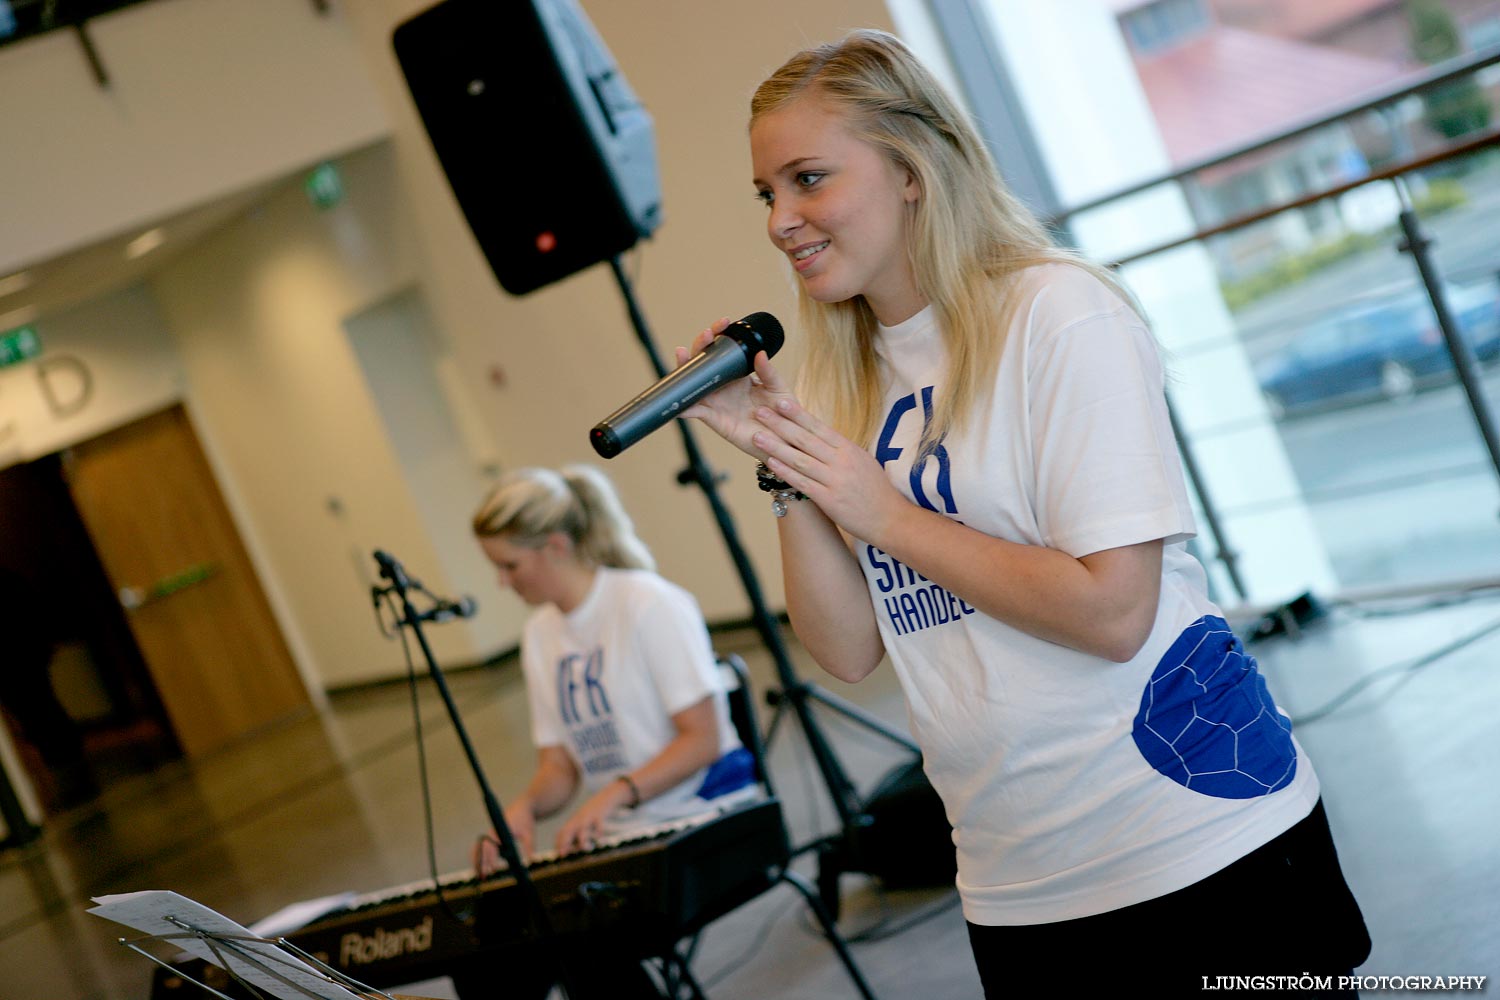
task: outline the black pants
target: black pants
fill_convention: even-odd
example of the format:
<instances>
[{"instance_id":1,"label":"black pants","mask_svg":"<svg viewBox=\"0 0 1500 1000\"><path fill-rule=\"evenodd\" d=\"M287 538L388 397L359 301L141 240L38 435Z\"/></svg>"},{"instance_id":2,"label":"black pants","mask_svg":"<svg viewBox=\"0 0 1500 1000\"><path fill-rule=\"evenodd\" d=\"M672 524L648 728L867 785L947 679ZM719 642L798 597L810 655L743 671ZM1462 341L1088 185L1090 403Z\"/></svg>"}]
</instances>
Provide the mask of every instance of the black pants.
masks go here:
<instances>
[{"instance_id":1,"label":"black pants","mask_svg":"<svg viewBox=\"0 0 1500 1000\"><path fill-rule=\"evenodd\" d=\"M1088 984L1132 982L1148 995L1169 997L1202 991L1205 976L1212 989L1220 976L1332 976L1334 985L1369 956L1370 940L1363 918L1341 871L1321 800L1309 816L1276 838L1222 870L1193 885L1161 897L1097 915L1046 924L1018 926L969 926L970 939L987 998L1015 997L1044 984L1054 990L1071 979L1087 990Z\"/></svg>"}]
</instances>

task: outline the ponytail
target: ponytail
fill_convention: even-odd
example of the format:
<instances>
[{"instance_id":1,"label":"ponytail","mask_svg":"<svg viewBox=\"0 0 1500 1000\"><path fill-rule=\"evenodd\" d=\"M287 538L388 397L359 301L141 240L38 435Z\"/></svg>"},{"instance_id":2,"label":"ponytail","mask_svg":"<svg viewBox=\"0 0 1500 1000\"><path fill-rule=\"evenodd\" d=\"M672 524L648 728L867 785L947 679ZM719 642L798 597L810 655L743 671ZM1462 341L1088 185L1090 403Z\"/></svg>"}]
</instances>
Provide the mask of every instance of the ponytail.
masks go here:
<instances>
[{"instance_id":1,"label":"ponytail","mask_svg":"<svg viewBox=\"0 0 1500 1000\"><path fill-rule=\"evenodd\" d=\"M585 522L582 535L574 539L582 558L595 565L651 570L655 569L654 559L644 542L636 535L634 526L611 483L601 472L589 466L573 465L559 470L583 509Z\"/></svg>"},{"instance_id":2,"label":"ponytail","mask_svg":"<svg viewBox=\"0 0 1500 1000\"><path fill-rule=\"evenodd\" d=\"M590 466L576 465L554 470L542 468L523 468L506 475L473 517L473 531L479 538L507 534L518 545L538 548L549 535L558 531L569 537L580 560L590 565L629 569L655 570L652 554L638 536L608 477Z\"/></svg>"}]
</instances>

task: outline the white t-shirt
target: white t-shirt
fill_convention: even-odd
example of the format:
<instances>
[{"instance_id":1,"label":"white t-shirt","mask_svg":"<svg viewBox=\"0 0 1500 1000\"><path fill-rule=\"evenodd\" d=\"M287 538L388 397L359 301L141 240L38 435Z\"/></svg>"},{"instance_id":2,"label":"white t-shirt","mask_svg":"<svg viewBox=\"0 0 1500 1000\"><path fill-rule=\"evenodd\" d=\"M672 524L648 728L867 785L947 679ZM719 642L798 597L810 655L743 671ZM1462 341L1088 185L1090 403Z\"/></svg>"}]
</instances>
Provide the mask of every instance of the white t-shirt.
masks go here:
<instances>
[{"instance_id":1,"label":"white t-shirt","mask_svg":"<svg viewBox=\"0 0 1500 1000\"><path fill-rule=\"evenodd\" d=\"M562 746L573 760L588 794L654 758L677 734L670 717L712 695L718 722L721 756L741 746L728 714L727 699L702 616L692 594L652 572L602 567L585 599L569 614L550 604L537 609L526 622L522 643L522 661L529 697L533 738L537 747ZM656 822L704 810L704 800L698 796L707 768L630 812L631 821Z\"/></svg>"},{"instance_id":2,"label":"white t-shirt","mask_svg":"<svg viewBox=\"0 0 1500 1000\"><path fill-rule=\"evenodd\" d=\"M1165 403L1162 372L1154 341L1132 309L1100 281L1078 267L1053 263L1023 273L991 400L966 430L949 435L912 471L924 422L943 390L946 355L930 308L879 335L886 416L872 450L897 488L911 500L992 536L1080 556L1145 541L1164 539L1161 595L1154 629L1134 660L1115 663L1029 635L976 610L871 545L855 542L886 649L900 677L926 769L955 829L959 887L968 921L994 925L1042 923L1090 915L1153 898L1194 883L1278 835L1310 812L1318 796L1318 781L1258 674L1207 595L1204 571L1183 545L1195 530Z\"/></svg>"}]
</instances>

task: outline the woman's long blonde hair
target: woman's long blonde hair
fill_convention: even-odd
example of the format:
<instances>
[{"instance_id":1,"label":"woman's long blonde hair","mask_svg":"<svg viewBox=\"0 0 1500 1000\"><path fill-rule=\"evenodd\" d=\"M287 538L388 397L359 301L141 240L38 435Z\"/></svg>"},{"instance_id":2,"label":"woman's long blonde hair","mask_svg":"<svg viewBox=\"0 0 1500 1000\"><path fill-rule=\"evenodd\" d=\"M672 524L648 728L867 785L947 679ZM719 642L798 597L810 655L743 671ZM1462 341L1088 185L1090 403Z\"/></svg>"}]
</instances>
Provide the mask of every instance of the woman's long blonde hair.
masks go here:
<instances>
[{"instance_id":1,"label":"woman's long blonde hair","mask_svg":"<svg viewBox=\"0 0 1500 1000\"><path fill-rule=\"evenodd\" d=\"M1132 301L1109 273L1056 244L1036 218L1003 184L973 124L905 45L887 32L860 28L839 41L800 51L761 84L752 98L750 124L802 97L815 96L842 115L847 128L916 179L921 191L908 219L908 254L918 288L932 306L947 349L947 384L922 439L931 448L951 429L963 426L990 396L1015 300L1009 292L1020 270L1039 263L1068 262L1089 270ZM862 295L838 303L817 303L798 282L799 314L809 340L801 381L810 402L840 433L867 445L876 433L882 394L875 348L877 320Z\"/></svg>"},{"instance_id":2,"label":"woman's long blonde hair","mask_svg":"<svg viewBox=\"0 0 1500 1000\"><path fill-rule=\"evenodd\" d=\"M504 477L483 503L471 521L475 535L482 538L504 535L521 547L540 547L551 533L560 532L573 541L575 553L586 565L655 570L654 558L637 534L608 477L590 466L574 465L555 470L533 467L516 469Z\"/></svg>"}]
</instances>

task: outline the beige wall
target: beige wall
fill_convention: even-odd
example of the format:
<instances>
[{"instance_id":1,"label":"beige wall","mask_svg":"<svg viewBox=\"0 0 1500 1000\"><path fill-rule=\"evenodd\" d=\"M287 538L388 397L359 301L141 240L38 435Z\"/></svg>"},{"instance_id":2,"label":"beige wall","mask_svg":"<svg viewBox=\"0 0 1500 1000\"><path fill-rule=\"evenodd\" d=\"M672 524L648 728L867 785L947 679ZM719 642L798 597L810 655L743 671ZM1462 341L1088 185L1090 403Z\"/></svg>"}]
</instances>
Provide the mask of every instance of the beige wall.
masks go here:
<instances>
[{"instance_id":1,"label":"beige wall","mask_svg":"<svg viewBox=\"0 0 1500 1000\"><path fill-rule=\"evenodd\" d=\"M438 574L436 552L456 525L424 525L408 479L386 437L343 325L349 318L414 287L432 314L440 343L434 360L478 466L599 461L615 479L664 573L694 591L711 621L744 617L750 607L702 493L675 483L684 456L675 432L667 428L606 464L587 445L587 428L653 379L606 265L517 300L500 291L464 222L407 96L388 41L395 23L426 5L420 0L347 0L321 19L305 0L161 0L100 21L94 31L116 84L98 93L65 32L21 44L0 55L0 130L45 132L44 162L24 170L6 156L1 262L24 262L266 179L268 172L291 175L277 195L172 261L148 282L185 377L184 397L305 676L316 689L389 676L401 670L399 648L376 635L367 596L371 548L387 548L435 589L478 596L483 619L430 632L441 658L453 663L492 653L516 641L524 610L483 576ZM740 5L664 0L596 0L583 5L655 120L666 220L655 239L629 258L640 300L664 354L716 317L768 310L789 323L785 363L794 367L798 350L789 274L765 238L763 209L752 199L744 125L747 100L756 83L794 50L857 25L890 25L880 0ZM710 463L732 475L722 489L773 609L782 605L774 522L745 457L700 431ZM314 210L299 186L306 165L353 147L340 161L348 197L333 211ZM546 150L505 134L503 121L485 141L508 141L546 172ZM38 92L38 79L59 89L34 112L14 95ZM54 136L61 120L89 122L94 135Z\"/></svg>"},{"instance_id":2,"label":"beige wall","mask_svg":"<svg viewBox=\"0 0 1500 1000\"><path fill-rule=\"evenodd\" d=\"M663 355L719 316L770 310L789 324L787 358L793 362L797 350L789 276L765 237L763 209L753 200L744 127L748 100L756 84L796 49L861 25L890 26L880 0L803 3L775 0L753 4L705 3L686 0L597 0L582 4L635 91L654 117L666 222L630 263L642 305ZM420 0L368 0L345 8L392 121L403 182L421 237L425 286L507 465L598 460L587 444L587 428L652 381L652 373L629 323L608 267L602 265L519 300L500 291L472 240L412 107L388 41L393 25L427 5ZM710 620L745 616L750 608L702 493L674 483L684 455L675 432L665 428L606 465L665 574L695 591ZM783 603L773 520L743 455L699 431L709 461L733 477L721 488L773 608ZM547 150L506 137L544 173ZM504 389L491 386L486 374L497 365L508 375Z\"/></svg>"},{"instance_id":3,"label":"beige wall","mask_svg":"<svg viewBox=\"0 0 1500 1000\"><path fill-rule=\"evenodd\" d=\"M42 350L34 360L0 370L0 465L32 460L98 435L179 401L185 378L174 344L152 296L142 286L132 286L59 311L34 324Z\"/></svg>"},{"instance_id":4,"label":"beige wall","mask_svg":"<svg viewBox=\"0 0 1500 1000\"><path fill-rule=\"evenodd\" d=\"M433 541L417 510L409 483L400 469L343 326L344 320L415 282L414 240L399 203L390 149L383 144L340 160L346 200L331 210L317 210L294 178L261 206L206 240L153 277L151 287L177 343L188 381L187 403L270 589L278 595L315 681L327 688L390 675L402 669L400 646L382 638L376 630L367 588L375 581L374 548L386 549L438 594L456 591L453 582L437 571ZM498 647L515 625L502 614L482 621L480 638L464 625L429 630L434 649L445 662L473 660L482 646Z\"/></svg>"}]
</instances>

